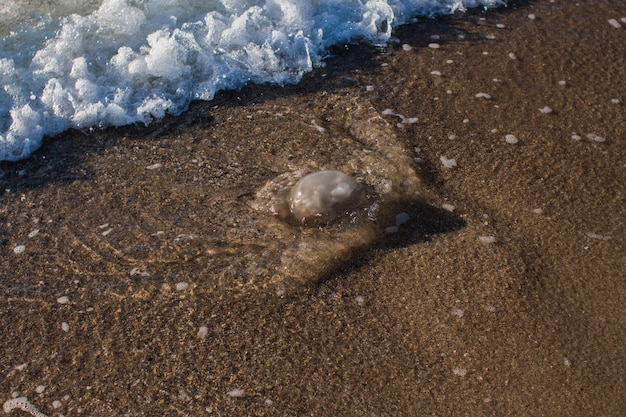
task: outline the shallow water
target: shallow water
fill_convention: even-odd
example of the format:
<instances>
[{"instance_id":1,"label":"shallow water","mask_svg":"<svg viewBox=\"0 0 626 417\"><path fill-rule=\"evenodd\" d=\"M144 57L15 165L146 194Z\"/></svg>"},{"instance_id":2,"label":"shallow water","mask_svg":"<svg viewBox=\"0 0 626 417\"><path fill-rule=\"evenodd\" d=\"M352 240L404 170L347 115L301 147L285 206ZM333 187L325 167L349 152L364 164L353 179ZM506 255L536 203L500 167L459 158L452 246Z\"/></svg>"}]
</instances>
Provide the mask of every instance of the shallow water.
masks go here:
<instances>
[{"instance_id":1,"label":"shallow water","mask_svg":"<svg viewBox=\"0 0 626 417\"><path fill-rule=\"evenodd\" d=\"M92 171L97 188L84 188L81 181L74 181L56 191L61 204L73 195L74 206L64 209L63 219L44 221L33 240L24 236L27 251L35 250L39 242L54 242L43 251L52 256L57 268L76 277L89 276L90 285L100 288L125 286L130 281L142 287L154 285L172 289L179 281L223 291L267 289L279 293L309 286L324 279L343 265L366 256L366 251L388 236L387 227L406 228L406 234L411 234L409 226L395 226L397 212L410 211L425 199L425 190L415 170L415 163L402 149L390 125L366 101L337 94L329 97L322 109L311 110L305 99L294 106L253 111L245 119L228 121L248 135L235 142L221 143L220 138L204 136L211 131L191 131L180 139L165 139L155 145L143 143L134 153L132 138L121 146L108 149L98 166L83 165L83 169ZM289 224L273 215L263 190L277 175L302 170L340 169L369 189L365 205L341 215L333 222L314 226ZM111 173L108 167L129 159L129 165ZM281 130L270 132L255 130L256 126L281 126ZM141 185L127 188L128 178L136 179ZM187 147L184 156L167 148ZM95 262L99 267L82 267ZM146 153L145 146L154 148Z\"/></svg>"}]
</instances>

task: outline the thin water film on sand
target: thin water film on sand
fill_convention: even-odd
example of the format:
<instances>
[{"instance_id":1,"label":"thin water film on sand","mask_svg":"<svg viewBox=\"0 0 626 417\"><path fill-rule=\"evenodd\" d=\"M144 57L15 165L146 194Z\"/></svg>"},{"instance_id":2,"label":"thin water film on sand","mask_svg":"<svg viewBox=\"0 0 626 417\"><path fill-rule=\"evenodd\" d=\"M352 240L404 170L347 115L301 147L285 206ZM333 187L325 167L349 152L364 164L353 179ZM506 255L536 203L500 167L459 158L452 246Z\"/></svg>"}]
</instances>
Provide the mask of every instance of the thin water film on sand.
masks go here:
<instances>
[{"instance_id":1,"label":"thin water film on sand","mask_svg":"<svg viewBox=\"0 0 626 417\"><path fill-rule=\"evenodd\" d=\"M154 132L176 138L134 142L131 134L118 144L107 148L96 162L87 160L79 169L90 172L95 188L80 180L66 182L41 191L29 190L23 197L32 207L28 215L33 223L21 232L15 231L17 220L8 232L17 236L12 259L19 263L39 246L33 262L39 262L55 275L88 282L98 288L117 287L140 282L171 289L181 282L227 290L232 289L271 288L275 291L314 283L355 258L407 220L397 221L396 216L406 204L423 198L423 189L413 161L401 147L391 127L367 101L337 94L326 97L323 108L313 111L306 98L253 106L241 120L222 120L220 130L207 127L172 135L165 124ZM297 190L317 176L305 175L320 171L330 172L340 180L331 192L348 198L328 211L305 214L296 210ZM45 207L38 207L37 192L54 193L62 213L51 219ZM232 127L235 140L220 138L216 133ZM14 217L23 201L14 201L15 207L8 206L6 215ZM170 152L169 147L179 147L186 152Z\"/></svg>"}]
</instances>

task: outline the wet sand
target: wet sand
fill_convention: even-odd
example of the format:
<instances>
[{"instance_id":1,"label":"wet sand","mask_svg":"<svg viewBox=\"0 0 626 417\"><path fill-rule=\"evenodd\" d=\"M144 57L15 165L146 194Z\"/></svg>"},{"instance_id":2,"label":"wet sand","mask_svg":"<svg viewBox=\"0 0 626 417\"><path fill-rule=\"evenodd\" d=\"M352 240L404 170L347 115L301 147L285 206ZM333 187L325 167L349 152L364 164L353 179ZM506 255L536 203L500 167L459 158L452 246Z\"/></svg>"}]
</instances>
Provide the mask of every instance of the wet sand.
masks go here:
<instances>
[{"instance_id":1,"label":"wet sand","mask_svg":"<svg viewBox=\"0 0 626 417\"><path fill-rule=\"evenodd\" d=\"M397 416L439 415L622 416L626 408L625 240L626 118L626 21L615 29L607 20L626 18L624 2L603 0L591 2L517 2L504 9L419 22L397 30L397 41L383 51L351 44L334 52L339 56L294 87L250 86L241 91L224 93L209 103L194 103L186 114L151 125L65 134L50 141L27 161L0 165L0 313L0 391L4 400L24 395L46 415ZM257 190L278 174L305 166L363 169L358 163L417 177L415 198L389 198L373 233L343 225L302 231L249 208ZM367 140L383 131L390 164L376 162ZM399 210L411 215L394 235L382 230ZM316 258L296 257L292 246L304 241Z\"/></svg>"}]
</instances>

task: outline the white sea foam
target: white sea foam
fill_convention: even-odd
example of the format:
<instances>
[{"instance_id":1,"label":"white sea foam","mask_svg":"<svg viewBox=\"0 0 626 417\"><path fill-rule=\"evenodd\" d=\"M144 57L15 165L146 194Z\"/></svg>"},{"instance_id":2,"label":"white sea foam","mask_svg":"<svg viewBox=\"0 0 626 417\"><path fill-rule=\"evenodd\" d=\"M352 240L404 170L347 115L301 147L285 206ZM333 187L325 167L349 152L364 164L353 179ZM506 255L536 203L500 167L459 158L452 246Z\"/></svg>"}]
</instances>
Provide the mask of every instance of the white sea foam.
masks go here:
<instances>
[{"instance_id":1,"label":"white sea foam","mask_svg":"<svg viewBox=\"0 0 626 417\"><path fill-rule=\"evenodd\" d=\"M39 147L44 135L54 135L70 128L118 126L140 122L146 124L169 113L177 115L186 109L192 99L211 100L218 90L239 88L248 82L281 84L298 82L304 73L321 64L331 45L355 41L383 44L390 39L392 27L409 22L416 15L432 16L472 7L504 4L503 0L364 0L192 0L64 0L19 2L0 0L0 160L17 160L26 157Z\"/></svg>"}]
</instances>

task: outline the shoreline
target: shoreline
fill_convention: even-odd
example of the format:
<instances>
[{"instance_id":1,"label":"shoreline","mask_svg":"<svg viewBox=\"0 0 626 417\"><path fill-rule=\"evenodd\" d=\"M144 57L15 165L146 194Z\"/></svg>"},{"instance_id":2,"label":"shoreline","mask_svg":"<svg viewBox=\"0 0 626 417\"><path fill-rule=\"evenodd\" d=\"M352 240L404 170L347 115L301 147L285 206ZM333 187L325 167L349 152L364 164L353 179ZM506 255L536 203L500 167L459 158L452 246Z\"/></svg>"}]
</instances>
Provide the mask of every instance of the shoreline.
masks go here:
<instances>
[{"instance_id":1,"label":"shoreline","mask_svg":"<svg viewBox=\"0 0 626 417\"><path fill-rule=\"evenodd\" d=\"M624 279L626 122L624 118L624 30L607 23L626 16L626 7L608 0L592 5L563 2L517 2L515 7L418 22L398 29L395 42L382 54L356 45L293 87L254 86L221 94L212 102L194 102L186 113L142 128L132 126L88 133L70 132L49 141L27 161L1 164L0 284L2 288L2 401L24 395L45 415L408 415L619 415L625 409L626 327L622 318L626 292ZM411 218L398 234L372 236L357 229L297 231L274 224L248 205L258 189L278 174L308 164L366 171L367 163L382 170L403 168L412 164L418 198L397 200L386 215L405 210ZM371 156L367 133L381 137L394 162ZM318 257L309 260L292 255L300 240Z\"/></svg>"}]
</instances>

